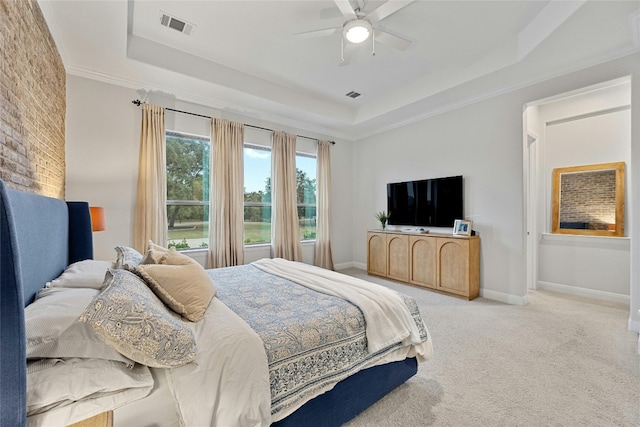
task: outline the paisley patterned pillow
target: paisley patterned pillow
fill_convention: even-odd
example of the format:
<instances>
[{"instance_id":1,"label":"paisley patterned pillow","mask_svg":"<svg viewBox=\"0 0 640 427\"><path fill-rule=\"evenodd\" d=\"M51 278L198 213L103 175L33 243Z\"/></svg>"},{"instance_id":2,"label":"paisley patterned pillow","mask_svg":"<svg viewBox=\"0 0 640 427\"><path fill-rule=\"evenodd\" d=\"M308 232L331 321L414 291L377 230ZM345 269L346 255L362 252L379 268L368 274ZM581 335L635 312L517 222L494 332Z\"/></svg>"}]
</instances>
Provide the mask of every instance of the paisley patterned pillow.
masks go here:
<instances>
[{"instance_id":1,"label":"paisley patterned pillow","mask_svg":"<svg viewBox=\"0 0 640 427\"><path fill-rule=\"evenodd\" d=\"M115 268L120 269L131 269L136 267L142 261L143 255L136 250L130 247L122 246L118 246L114 248L117 254L117 258L115 264Z\"/></svg>"},{"instance_id":2,"label":"paisley patterned pillow","mask_svg":"<svg viewBox=\"0 0 640 427\"><path fill-rule=\"evenodd\" d=\"M120 269L109 269L105 277L105 290L92 300L78 320L89 323L99 337L117 351L132 360L150 367L170 368L184 365L194 361L196 356L196 346L194 334L177 315L171 313L138 276L128 271Z\"/></svg>"}]
</instances>

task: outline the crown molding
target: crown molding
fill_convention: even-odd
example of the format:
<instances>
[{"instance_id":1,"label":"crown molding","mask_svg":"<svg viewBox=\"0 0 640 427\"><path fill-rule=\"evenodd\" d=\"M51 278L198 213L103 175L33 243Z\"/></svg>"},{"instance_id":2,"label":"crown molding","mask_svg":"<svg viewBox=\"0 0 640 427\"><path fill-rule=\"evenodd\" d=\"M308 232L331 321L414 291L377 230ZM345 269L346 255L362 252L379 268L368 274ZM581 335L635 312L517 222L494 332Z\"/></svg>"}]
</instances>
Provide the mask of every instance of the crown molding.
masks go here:
<instances>
[{"instance_id":1,"label":"crown molding","mask_svg":"<svg viewBox=\"0 0 640 427\"><path fill-rule=\"evenodd\" d=\"M229 112L246 117L248 122L255 119L292 128L298 129L316 134L321 139L339 139L349 141L356 141L354 136L336 129L317 125L309 121L303 121L284 117L264 111L253 110L245 106L198 95L184 91L180 91L164 86L151 84L141 81L123 78L81 67L69 66L65 69L68 74L122 87L144 92L153 92L157 91L172 95L179 101L191 103L218 110L222 113Z\"/></svg>"},{"instance_id":2,"label":"crown molding","mask_svg":"<svg viewBox=\"0 0 640 427\"><path fill-rule=\"evenodd\" d=\"M160 91L172 94L179 100L192 103L219 110L223 112L228 111L250 118L256 118L272 123L299 129L326 137L340 139L351 142L361 140L443 114L470 105L481 102L575 72L616 60L640 52L640 43L634 46L619 50L581 63L575 64L510 85L500 87L460 98L420 112L410 112L401 120L397 120L385 126L373 126L365 130L359 131L355 129L351 132L314 124L312 120L304 121L285 117L264 111L251 109L245 106L198 95L184 91L177 91L164 86L150 84L140 81L121 78L86 68L71 66L66 67L68 74L136 90L151 91ZM640 27L640 10L630 20L637 32ZM360 123L351 123L357 129ZM413 107L409 106L402 108L410 109Z\"/></svg>"},{"instance_id":3,"label":"crown molding","mask_svg":"<svg viewBox=\"0 0 640 427\"><path fill-rule=\"evenodd\" d=\"M370 137L396 129L452 111L522 89L556 78L629 56L640 52L640 45L616 51L577 65L570 66L529 79L516 84L504 86L466 97L443 104L422 113L411 115L404 120L398 121L386 126L377 128L374 132L361 132L354 136L359 140Z\"/></svg>"}]
</instances>

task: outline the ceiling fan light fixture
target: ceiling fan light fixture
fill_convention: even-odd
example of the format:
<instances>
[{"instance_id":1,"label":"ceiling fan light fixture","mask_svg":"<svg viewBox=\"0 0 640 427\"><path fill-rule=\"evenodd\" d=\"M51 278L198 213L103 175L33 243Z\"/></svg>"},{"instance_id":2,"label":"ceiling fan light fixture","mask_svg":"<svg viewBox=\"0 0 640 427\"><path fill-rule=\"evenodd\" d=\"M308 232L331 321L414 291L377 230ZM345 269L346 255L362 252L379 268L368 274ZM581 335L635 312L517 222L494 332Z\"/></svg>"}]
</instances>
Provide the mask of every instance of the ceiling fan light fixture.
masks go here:
<instances>
[{"instance_id":1,"label":"ceiling fan light fixture","mask_svg":"<svg viewBox=\"0 0 640 427\"><path fill-rule=\"evenodd\" d=\"M344 27L344 36L349 42L357 44L362 42L368 39L372 29L371 25L368 21L361 19L349 21Z\"/></svg>"}]
</instances>

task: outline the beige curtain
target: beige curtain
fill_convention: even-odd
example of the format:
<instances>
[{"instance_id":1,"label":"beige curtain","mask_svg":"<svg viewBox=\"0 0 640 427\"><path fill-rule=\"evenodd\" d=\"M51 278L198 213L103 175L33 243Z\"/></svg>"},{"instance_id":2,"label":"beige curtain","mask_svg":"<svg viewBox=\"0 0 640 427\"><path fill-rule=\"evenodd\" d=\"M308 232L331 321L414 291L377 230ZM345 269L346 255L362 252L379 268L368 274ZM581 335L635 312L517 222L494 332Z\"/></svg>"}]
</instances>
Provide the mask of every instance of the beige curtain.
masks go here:
<instances>
[{"instance_id":1,"label":"beige curtain","mask_svg":"<svg viewBox=\"0 0 640 427\"><path fill-rule=\"evenodd\" d=\"M144 103L142 111L142 121L140 143L136 209L134 225L134 248L142 253L146 250L148 240L152 240L160 245L165 246L167 242L166 185L165 117L165 111L163 107Z\"/></svg>"},{"instance_id":2,"label":"beige curtain","mask_svg":"<svg viewBox=\"0 0 640 427\"><path fill-rule=\"evenodd\" d=\"M273 135L272 148L272 181L271 185L272 197L272 256L276 258L283 258L293 261L302 261L302 250L299 235L299 225L297 211L296 164L296 135L290 134L276 130Z\"/></svg>"},{"instance_id":3,"label":"beige curtain","mask_svg":"<svg viewBox=\"0 0 640 427\"><path fill-rule=\"evenodd\" d=\"M243 158L244 128L243 124L223 119L212 119L211 128L211 137L212 145L211 154L210 221L208 263L209 268L216 268L244 264L244 243L243 239L244 207L244 187Z\"/></svg>"},{"instance_id":4,"label":"beige curtain","mask_svg":"<svg viewBox=\"0 0 640 427\"><path fill-rule=\"evenodd\" d=\"M328 141L318 141L317 162L317 175L316 179L317 185L317 228L315 248L315 259L314 264L319 267L334 270L332 257L330 237L331 225L331 206L330 202L331 194L331 180L330 151L331 143Z\"/></svg>"}]
</instances>

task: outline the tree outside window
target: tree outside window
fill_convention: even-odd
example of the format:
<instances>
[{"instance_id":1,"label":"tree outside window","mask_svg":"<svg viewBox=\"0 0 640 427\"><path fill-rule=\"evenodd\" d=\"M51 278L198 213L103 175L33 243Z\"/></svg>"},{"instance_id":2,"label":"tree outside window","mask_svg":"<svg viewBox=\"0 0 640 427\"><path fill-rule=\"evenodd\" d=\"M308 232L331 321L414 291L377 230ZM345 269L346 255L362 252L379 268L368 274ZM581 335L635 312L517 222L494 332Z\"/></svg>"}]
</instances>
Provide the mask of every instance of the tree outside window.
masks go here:
<instances>
[{"instance_id":1,"label":"tree outside window","mask_svg":"<svg viewBox=\"0 0 640 427\"><path fill-rule=\"evenodd\" d=\"M180 250L194 248L208 248L209 216L209 163L210 143L209 138L168 131L166 135L167 193L168 246Z\"/></svg>"},{"instance_id":2,"label":"tree outside window","mask_svg":"<svg viewBox=\"0 0 640 427\"><path fill-rule=\"evenodd\" d=\"M245 164L244 172L245 176L245 216L244 220L245 232L244 240L246 245L270 243L271 239L271 152L268 147L256 146L249 144L245 144L244 158ZM314 240L316 236L316 157L311 155L297 154L296 160L297 206L300 231L300 239L305 240Z\"/></svg>"},{"instance_id":3,"label":"tree outside window","mask_svg":"<svg viewBox=\"0 0 640 427\"><path fill-rule=\"evenodd\" d=\"M271 187L270 181L271 169L271 152L269 148L245 143L244 148L244 241L246 245L271 243Z\"/></svg>"},{"instance_id":4,"label":"tree outside window","mask_svg":"<svg viewBox=\"0 0 640 427\"><path fill-rule=\"evenodd\" d=\"M208 137L187 134L174 131L166 131L167 190L168 246L179 250L204 248L208 247L209 219L209 205L210 141ZM271 151L268 147L245 144L244 151L244 241L246 245L267 244L271 242ZM313 240L316 236L316 157L311 155L297 154L296 161L297 203L300 232L301 240Z\"/></svg>"},{"instance_id":5,"label":"tree outside window","mask_svg":"<svg viewBox=\"0 0 640 427\"><path fill-rule=\"evenodd\" d=\"M316 208L316 174L317 160L315 156L300 154L296 156L297 206L301 240L315 240L316 236L317 213Z\"/></svg>"}]
</instances>

